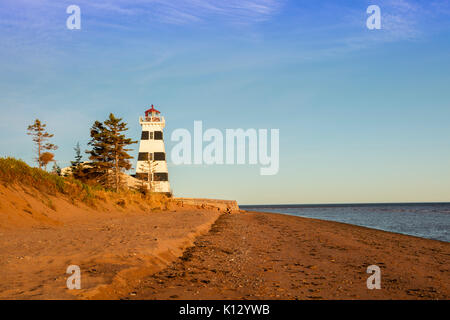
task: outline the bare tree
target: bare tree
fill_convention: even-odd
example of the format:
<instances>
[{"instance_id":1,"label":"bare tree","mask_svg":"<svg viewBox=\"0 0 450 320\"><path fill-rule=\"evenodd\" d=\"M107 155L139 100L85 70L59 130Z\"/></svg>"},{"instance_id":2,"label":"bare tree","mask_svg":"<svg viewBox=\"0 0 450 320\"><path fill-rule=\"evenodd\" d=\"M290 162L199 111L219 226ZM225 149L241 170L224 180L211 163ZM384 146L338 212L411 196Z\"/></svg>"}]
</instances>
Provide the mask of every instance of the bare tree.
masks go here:
<instances>
[{"instance_id":1,"label":"bare tree","mask_svg":"<svg viewBox=\"0 0 450 320\"><path fill-rule=\"evenodd\" d=\"M47 151L55 150L58 148L57 146L48 142L47 141L55 135L49 134L46 130L46 124L41 123L40 119L36 119L34 124L28 126L27 131L28 129L27 135L33 136L33 142L35 142L37 146L37 156L35 159L38 164L39 168L45 167L51 161L53 161L53 157L49 160L49 154L54 155Z\"/></svg>"},{"instance_id":2,"label":"bare tree","mask_svg":"<svg viewBox=\"0 0 450 320\"><path fill-rule=\"evenodd\" d=\"M147 160L143 163L141 164L140 168L142 172L147 173L147 177L145 180L143 177L139 179L147 182L149 191L151 192L153 191L153 187L152 183L153 179L153 174L155 171L157 165L156 161L155 161L151 159L151 155L152 154L148 153Z\"/></svg>"}]
</instances>

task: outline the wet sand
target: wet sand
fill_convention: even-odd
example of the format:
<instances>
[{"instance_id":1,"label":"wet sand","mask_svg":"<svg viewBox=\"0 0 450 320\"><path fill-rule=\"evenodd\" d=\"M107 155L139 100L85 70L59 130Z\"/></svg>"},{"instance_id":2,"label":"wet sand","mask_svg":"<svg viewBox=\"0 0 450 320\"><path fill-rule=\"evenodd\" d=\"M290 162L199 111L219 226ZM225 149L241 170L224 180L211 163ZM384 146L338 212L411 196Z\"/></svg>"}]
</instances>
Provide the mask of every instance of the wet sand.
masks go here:
<instances>
[{"instance_id":1,"label":"wet sand","mask_svg":"<svg viewBox=\"0 0 450 320\"><path fill-rule=\"evenodd\" d=\"M222 215L208 233L196 239L194 247L190 248L178 259L168 267L154 275L143 278L140 283L129 291L122 299L450 299L450 243L430 240L339 223L268 213L245 212L240 214ZM381 290L367 290L366 281L369 276L366 272L368 265L378 265L381 269Z\"/></svg>"}]
</instances>

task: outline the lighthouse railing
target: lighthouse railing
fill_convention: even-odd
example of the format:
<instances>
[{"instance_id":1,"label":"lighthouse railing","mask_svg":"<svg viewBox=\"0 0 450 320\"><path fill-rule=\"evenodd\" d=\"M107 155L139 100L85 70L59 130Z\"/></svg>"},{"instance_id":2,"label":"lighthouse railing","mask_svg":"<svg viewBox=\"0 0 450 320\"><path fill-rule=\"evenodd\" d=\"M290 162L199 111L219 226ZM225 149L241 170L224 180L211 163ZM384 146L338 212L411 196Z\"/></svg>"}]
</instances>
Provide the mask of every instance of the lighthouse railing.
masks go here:
<instances>
[{"instance_id":1,"label":"lighthouse railing","mask_svg":"<svg viewBox=\"0 0 450 320\"><path fill-rule=\"evenodd\" d=\"M142 115L139 119L140 123L145 122L160 123L164 123L164 117L160 116L150 117L142 117Z\"/></svg>"}]
</instances>

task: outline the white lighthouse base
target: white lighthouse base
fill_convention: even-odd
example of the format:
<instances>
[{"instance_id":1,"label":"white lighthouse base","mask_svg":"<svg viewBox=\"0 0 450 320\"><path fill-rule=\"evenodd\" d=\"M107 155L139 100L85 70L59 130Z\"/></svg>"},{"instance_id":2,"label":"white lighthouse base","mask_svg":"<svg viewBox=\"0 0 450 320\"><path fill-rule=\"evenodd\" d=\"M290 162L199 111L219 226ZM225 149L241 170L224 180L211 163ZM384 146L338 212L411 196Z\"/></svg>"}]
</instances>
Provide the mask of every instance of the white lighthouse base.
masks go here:
<instances>
[{"instance_id":1,"label":"white lighthouse base","mask_svg":"<svg viewBox=\"0 0 450 320\"><path fill-rule=\"evenodd\" d=\"M153 181L155 182L151 182L151 190L152 192L163 193L171 193L170 186L169 182L167 181Z\"/></svg>"}]
</instances>

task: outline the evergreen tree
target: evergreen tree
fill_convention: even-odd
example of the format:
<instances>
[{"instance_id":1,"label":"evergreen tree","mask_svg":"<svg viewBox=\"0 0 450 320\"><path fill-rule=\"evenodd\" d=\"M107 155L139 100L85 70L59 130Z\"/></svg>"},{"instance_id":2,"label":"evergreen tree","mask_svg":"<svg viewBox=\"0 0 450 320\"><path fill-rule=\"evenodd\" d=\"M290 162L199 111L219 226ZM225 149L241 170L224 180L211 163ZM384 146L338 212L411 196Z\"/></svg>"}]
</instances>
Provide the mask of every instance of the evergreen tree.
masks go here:
<instances>
[{"instance_id":1,"label":"evergreen tree","mask_svg":"<svg viewBox=\"0 0 450 320\"><path fill-rule=\"evenodd\" d=\"M82 160L82 155L80 145L78 141L75 147L74 146L75 156L75 160L71 162L71 173L73 177L77 179L84 180L86 173L85 175L86 168L84 168Z\"/></svg>"},{"instance_id":2,"label":"evergreen tree","mask_svg":"<svg viewBox=\"0 0 450 320\"><path fill-rule=\"evenodd\" d=\"M112 188L118 191L122 184L122 171L131 169L132 166L130 160L132 157L126 152L131 150L126 147L137 142L125 136L124 132L128 130L126 123L122 122L122 118L117 118L111 113L108 118L102 123L96 120L91 128L91 139L88 144L93 148L87 151L89 158L92 162L89 171L89 177L96 179L96 181L107 187Z\"/></svg>"},{"instance_id":3,"label":"evergreen tree","mask_svg":"<svg viewBox=\"0 0 450 320\"><path fill-rule=\"evenodd\" d=\"M94 180L99 183L105 186L109 185L108 180L108 173L112 167L110 158L107 156L110 152L108 145L109 145L108 134L102 122L98 121L95 121L91 128L90 133L91 139L87 144L93 148L91 150L87 150L86 153L89 154L89 160L91 160L91 163L87 171L87 178L90 180Z\"/></svg>"},{"instance_id":4,"label":"evergreen tree","mask_svg":"<svg viewBox=\"0 0 450 320\"><path fill-rule=\"evenodd\" d=\"M56 162L55 160L52 168L52 173L57 175L60 176L61 176L61 169L60 167Z\"/></svg>"},{"instance_id":5,"label":"evergreen tree","mask_svg":"<svg viewBox=\"0 0 450 320\"><path fill-rule=\"evenodd\" d=\"M36 119L34 124L28 126L27 131L28 129L27 135L31 135L33 137L32 141L36 143L37 147L37 156L35 159L41 169L49 163L48 159L50 158L49 154L54 155L47 151L55 150L58 148L57 146L48 142L47 141L55 135L49 134L46 130L46 124L41 123L40 119Z\"/></svg>"},{"instance_id":6,"label":"evergreen tree","mask_svg":"<svg viewBox=\"0 0 450 320\"><path fill-rule=\"evenodd\" d=\"M74 146L75 156L75 161L71 161L71 167L76 167L82 163L82 157L81 150L79 142L78 141L75 147Z\"/></svg>"}]
</instances>

